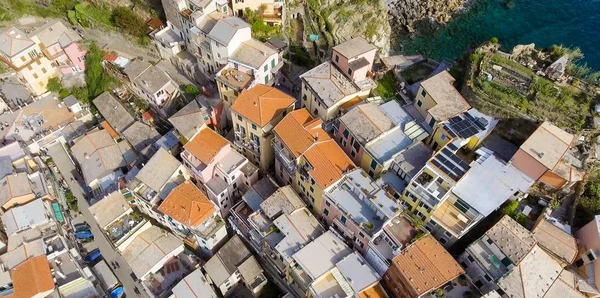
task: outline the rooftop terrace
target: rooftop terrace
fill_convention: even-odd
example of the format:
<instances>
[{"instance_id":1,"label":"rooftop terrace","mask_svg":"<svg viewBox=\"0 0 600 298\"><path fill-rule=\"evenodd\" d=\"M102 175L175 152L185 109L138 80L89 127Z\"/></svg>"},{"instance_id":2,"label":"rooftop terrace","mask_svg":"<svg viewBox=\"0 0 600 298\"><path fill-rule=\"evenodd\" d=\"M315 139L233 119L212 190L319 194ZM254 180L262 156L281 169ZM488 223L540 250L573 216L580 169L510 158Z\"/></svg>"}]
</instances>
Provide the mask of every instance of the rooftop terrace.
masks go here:
<instances>
[{"instance_id":1,"label":"rooftop terrace","mask_svg":"<svg viewBox=\"0 0 600 298\"><path fill-rule=\"evenodd\" d=\"M216 79L220 82L226 85L239 91L245 88L249 85L252 80L252 76L244 72L231 68L224 68L217 74Z\"/></svg>"}]
</instances>

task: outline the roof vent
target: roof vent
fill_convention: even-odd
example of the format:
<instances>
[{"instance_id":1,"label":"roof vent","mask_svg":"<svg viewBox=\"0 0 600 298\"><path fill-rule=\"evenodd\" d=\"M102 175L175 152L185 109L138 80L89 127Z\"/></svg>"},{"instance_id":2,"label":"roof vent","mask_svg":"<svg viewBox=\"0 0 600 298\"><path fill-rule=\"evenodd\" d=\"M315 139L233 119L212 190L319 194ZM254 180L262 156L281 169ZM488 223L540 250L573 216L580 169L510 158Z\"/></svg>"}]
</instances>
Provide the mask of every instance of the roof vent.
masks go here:
<instances>
[{"instance_id":1,"label":"roof vent","mask_svg":"<svg viewBox=\"0 0 600 298\"><path fill-rule=\"evenodd\" d=\"M539 153L538 154L539 158L543 158L543 157L545 154L545 152L541 152Z\"/></svg>"}]
</instances>

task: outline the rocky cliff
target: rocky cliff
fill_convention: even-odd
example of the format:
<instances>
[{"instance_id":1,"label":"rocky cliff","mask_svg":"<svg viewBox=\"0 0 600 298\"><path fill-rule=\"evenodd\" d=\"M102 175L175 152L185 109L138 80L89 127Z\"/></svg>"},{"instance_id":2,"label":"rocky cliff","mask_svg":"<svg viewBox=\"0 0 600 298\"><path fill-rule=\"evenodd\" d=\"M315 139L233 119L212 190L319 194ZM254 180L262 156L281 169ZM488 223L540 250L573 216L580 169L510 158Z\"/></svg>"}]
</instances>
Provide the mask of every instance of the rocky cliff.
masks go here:
<instances>
[{"instance_id":1,"label":"rocky cliff","mask_svg":"<svg viewBox=\"0 0 600 298\"><path fill-rule=\"evenodd\" d=\"M380 54L387 55L390 48L390 40L391 30L385 3L383 0L307 0L305 10L307 18L310 22L304 31L318 33L321 39L319 44L322 50L329 52L329 48L354 37L361 36L367 39L379 48Z\"/></svg>"},{"instance_id":2,"label":"rocky cliff","mask_svg":"<svg viewBox=\"0 0 600 298\"><path fill-rule=\"evenodd\" d=\"M386 0L391 20L393 24L398 24L404 27L407 31L411 32L414 31L414 25L416 21L427 19L435 20L440 23L445 23L449 21L452 14L462 8L466 1L467 0Z\"/></svg>"}]
</instances>

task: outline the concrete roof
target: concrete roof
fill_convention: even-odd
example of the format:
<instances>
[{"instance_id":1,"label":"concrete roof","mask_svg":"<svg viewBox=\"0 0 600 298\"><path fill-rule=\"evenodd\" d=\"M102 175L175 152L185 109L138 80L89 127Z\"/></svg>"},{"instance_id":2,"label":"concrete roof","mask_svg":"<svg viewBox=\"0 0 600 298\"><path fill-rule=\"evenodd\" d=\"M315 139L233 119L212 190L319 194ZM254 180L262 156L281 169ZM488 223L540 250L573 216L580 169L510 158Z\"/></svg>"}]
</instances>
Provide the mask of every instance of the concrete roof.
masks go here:
<instances>
[{"instance_id":1,"label":"concrete roof","mask_svg":"<svg viewBox=\"0 0 600 298\"><path fill-rule=\"evenodd\" d=\"M0 205L4 205L13 198L14 198L31 194L34 194L28 177L26 173L22 172L20 173L12 174L5 177L0 180Z\"/></svg>"},{"instance_id":2,"label":"concrete roof","mask_svg":"<svg viewBox=\"0 0 600 298\"><path fill-rule=\"evenodd\" d=\"M139 121L135 121L135 122L122 132L122 133L125 138L132 146L136 152L141 152L145 148L155 143L161 136L154 127L146 124Z\"/></svg>"},{"instance_id":3,"label":"concrete roof","mask_svg":"<svg viewBox=\"0 0 600 298\"><path fill-rule=\"evenodd\" d=\"M394 158L394 162L399 165L399 168L411 177L415 175L425 166L427 162L433 155L433 151L424 142L420 142L411 146L399 154Z\"/></svg>"},{"instance_id":4,"label":"concrete roof","mask_svg":"<svg viewBox=\"0 0 600 298\"><path fill-rule=\"evenodd\" d=\"M84 163L87 158L96 151L101 148L112 146L115 142L110 135L107 130L95 130L90 132L75 142L71 149L76 161L80 164Z\"/></svg>"},{"instance_id":5,"label":"concrete roof","mask_svg":"<svg viewBox=\"0 0 600 298\"><path fill-rule=\"evenodd\" d=\"M79 103L78 99L74 96L73 95L69 95L63 99L63 103L68 107L70 107L74 105Z\"/></svg>"},{"instance_id":6,"label":"concrete roof","mask_svg":"<svg viewBox=\"0 0 600 298\"><path fill-rule=\"evenodd\" d=\"M0 51L9 57L12 57L20 53L35 44L23 31L15 27L9 27L0 33Z\"/></svg>"},{"instance_id":7,"label":"concrete roof","mask_svg":"<svg viewBox=\"0 0 600 298\"><path fill-rule=\"evenodd\" d=\"M178 298L196 298L200 297L207 298L218 298L218 297L213 288L207 280L201 270L198 268L188 275L181 281L172 289L173 294Z\"/></svg>"},{"instance_id":8,"label":"concrete roof","mask_svg":"<svg viewBox=\"0 0 600 298\"><path fill-rule=\"evenodd\" d=\"M95 105L100 113L114 129L118 132L122 132L134 123L135 119L131 115L119 101L109 92L105 92L96 97L93 101L94 105Z\"/></svg>"},{"instance_id":9,"label":"concrete roof","mask_svg":"<svg viewBox=\"0 0 600 298\"><path fill-rule=\"evenodd\" d=\"M0 156L0 179L4 178L4 177L12 174L14 170L10 156Z\"/></svg>"},{"instance_id":10,"label":"concrete roof","mask_svg":"<svg viewBox=\"0 0 600 298\"><path fill-rule=\"evenodd\" d=\"M317 278L331 269L340 261L345 257L352 253L352 252L341 239L337 238L331 231L327 231L316 239L305 246L293 256L294 260L300 265L310 278L315 279Z\"/></svg>"},{"instance_id":11,"label":"concrete roof","mask_svg":"<svg viewBox=\"0 0 600 298\"><path fill-rule=\"evenodd\" d=\"M153 267L159 263L164 257L179 249L183 249L183 242L172 234L156 226L150 226L149 228L138 235L133 240L123 251L122 255L125 260L130 266L135 274L141 278Z\"/></svg>"},{"instance_id":12,"label":"concrete roof","mask_svg":"<svg viewBox=\"0 0 600 298\"><path fill-rule=\"evenodd\" d=\"M428 111L434 118L438 122L446 120L461 113L471 107L456 88L453 85L455 79L446 70L421 82L421 85L436 103L436 105L428 110Z\"/></svg>"},{"instance_id":13,"label":"concrete roof","mask_svg":"<svg viewBox=\"0 0 600 298\"><path fill-rule=\"evenodd\" d=\"M395 128L396 126L386 114L380 109L379 105L372 103L359 104L341 117L340 120L344 125L363 146L368 142L376 138L386 132Z\"/></svg>"},{"instance_id":14,"label":"concrete roof","mask_svg":"<svg viewBox=\"0 0 600 298\"><path fill-rule=\"evenodd\" d=\"M9 142L11 141L6 141L6 143L4 146L0 147L0 156L9 156L10 158L13 162L22 158L26 156L24 150L20 147L19 142L15 141Z\"/></svg>"},{"instance_id":15,"label":"concrete roof","mask_svg":"<svg viewBox=\"0 0 600 298\"><path fill-rule=\"evenodd\" d=\"M181 109L168 119L171 124L176 128L179 133L183 135L183 137L189 140L197 133L205 122L209 120L209 115L207 110L199 105L198 101L193 100Z\"/></svg>"},{"instance_id":16,"label":"concrete roof","mask_svg":"<svg viewBox=\"0 0 600 298\"><path fill-rule=\"evenodd\" d=\"M302 246L316 238L324 232L323 228L315 217L311 213L308 209L303 208L288 214L283 214L274 220L273 223L285 237L274 247L287 262Z\"/></svg>"},{"instance_id":17,"label":"concrete roof","mask_svg":"<svg viewBox=\"0 0 600 298\"><path fill-rule=\"evenodd\" d=\"M325 62L306 72L300 76L308 86L312 89L323 102L326 108L330 107L339 100L345 97L359 92L360 90L355 84L344 75L330 62Z\"/></svg>"},{"instance_id":18,"label":"concrete roof","mask_svg":"<svg viewBox=\"0 0 600 298\"><path fill-rule=\"evenodd\" d=\"M537 241L530 232L510 217L506 215L501 218L502 219L485 233L501 250L514 264L519 264L532 249L536 245Z\"/></svg>"},{"instance_id":19,"label":"concrete roof","mask_svg":"<svg viewBox=\"0 0 600 298\"><path fill-rule=\"evenodd\" d=\"M210 38L215 40L224 45L228 45L231 40L239 29L250 28L250 25L241 19L237 17L232 16L218 20L217 22L210 31L208 35Z\"/></svg>"},{"instance_id":20,"label":"concrete roof","mask_svg":"<svg viewBox=\"0 0 600 298\"><path fill-rule=\"evenodd\" d=\"M354 57L376 49L378 48L367 41L367 40L361 37L357 37L352 39L351 39L333 47L333 50L338 52L345 57L349 59Z\"/></svg>"},{"instance_id":21,"label":"concrete roof","mask_svg":"<svg viewBox=\"0 0 600 298\"><path fill-rule=\"evenodd\" d=\"M539 221L532 231L534 238L538 241L538 245L550 253L555 255L562 259L568 263L572 263L578 255L577 241L571 234L561 229L544 218Z\"/></svg>"},{"instance_id":22,"label":"concrete roof","mask_svg":"<svg viewBox=\"0 0 600 298\"><path fill-rule=\"evenodd\" d=\"M123 69L123 70L130 80L133 81L138 77L145 71L152 66L152 64L148 62L144 61L140 59L135 59Z\"/></svg>"},{"instance_id":23,"label":"concrete roof","mask_svg":"<svg viewBox=\"0 0 600 298\"><path fill-rule=\"evenodd\" d=\"M228 242L224 244L218 252L204 265L204 269L216 285L220 285L234 273L243 262L251 256L250 252L246 247L237 234L236 233Z\"/></svg>"},{"instance_id":24,"label":"concrete roof","mask_svg":"<svg viewBox=\"0 0 600 298\"><path fill-rule=\"evenodd\" d=\"M97 202L93 205L89 207L89 210L96 220L99 226L103 229L111 223L120 217L125 213L131 210L131 208L121 192L119 191L115 191Z\"/></svg>"},{"instance_id":25,"label":"concrete roof","mask_svg":"<svg viewBox=\"0 0 600 298\"><path fill-rule=\"evenodd\" d=\"M71 29L66 27L61 21L52 21L39 27L28 35L32 37L37 36L43 45L48 47L59 42L62 49L74 42L81 40L81 37L77 34Z\"/></svg>"},{"instance_id":26,"label":"concrete roof","mask_svg":"<svg viewBox=\"0 0 600 298\"><path fill-rule=\"evenodd\" d=\"M262 274L263 270L261 266L259 264L254 256L251 256L238 266L239 271L242 276L243 280L247 282L247 283L251 283L254 279Z\"/></svg>"},{"instance_id":27,"label":"concrete roof","mask_svg":"<svg viewBox=\"0 0 600 298\"><path fill-rule=\"evenodd\" d=\"M282 214L289 214L298 209L306 206L295 191L293 190L291 186L288 185L280 188L260 204L260 209L264 212L266 216L272 219Z\"/></svg>"},{"instance_id":28,"label":"concrete roof","mask_svg":"<svg viewBox=\"0 0 600 298\"><path fill-rule=\"evenodd\" d=\"M534 181L510 163L506 163L492 154L486 158L482 157L478 158L476 162L471 163L472 167L463 177L451 191L485 217L495 210L518 191L526 193Z\"/></svg>"},{"instance_id":29,"label":"concrete roof","mask_svg":"<svg viewBox=\"0 0 600 298\"><path fill-rule=\"evenodd\" d=\"M539 297L548 297L544 296L556 281L562 269L561 265L555 261L552 257L539 247L535 246L533 250L527 254L519 264L497 282L498 286L510 297L518 298Z\"/></svg>"},{"instance_id":30,"label":"concrete roof","mask_svg":"<svg viewBox=\"0 0 600 298\"><path fill-rule=\"evenodd\" d=\"M68 124L62 128L61 133L65 139L69 143L73 140L85 134L87 130L87 128L83 122L79 120L74 121Z\"/></svg>"},{"instance_id":31,"label":"concrete roof","mask_svg":"<svg viewBox=\"0 0 600 298\"><path fill-rule=\"evenodd\" d=\"M351 286L355 293L360 293L361 291L377 282L380 278L379 274L374 270L360 254L355 251L336 264L336 266L341 273Z\"/></svg>"},{"instance_id":32,"label":"concrete roof","mask_svg":"<svg viewBox=\"0 0 600 298\"><path fill-rule=\"evenodd\" d=\"M170 77L163 71L157 67L152 65L140 74L134 81L139 87L143 89L147 92L153 95L160 90L167 84L171 81Z\"/></svg>"},{"instance_id":33,"label":"concrete roof","mask_svg":"<svg viewBox=\"0 0 600 298\"><path fill-rule=\"evenodd\" d=\"M262 209L261 203L266 200L275 193L278 189L275 183L268 177L264 177L252 185L248 191L244 195L243 193L242 199L253 211L257 211Z\"/></svg>"},{"instance_id":34,"label":"concrete roof","mask_svg":"<svg viewBox=\"0 0 600 298\"><path fill-rule=\"evenodd\" d=\"M553 169L558 164L571 145L575 137L545 120L536 130L521 146L520 148L533 158L549 169Z\"/></svg>"},{"instance_id":35,"label":"concrete roof","mask_svg":"<svg viewBox=\"0 0 600 298\"><path fill-rule=\"evenodd\" d=\"M160 191L163 186L167 183L170 178L181 165L181 164L177 159L164 149L159 149L157 153L150 159L138 173L135 177L140 181L155 191Z\"/></svg>"},{"instance_id":36,"label":"concrete roof","mask_svg":"<svg viewBox=\"0 0 600 298\"><path fill-rule=\"evenodd\" d=\"M46 255L45 244L41 238L24 243L20 246L1 255L0 259L2 263L6 269L11 269L17 266L25 261L30 258L39 256Z\"/></svg>"},{"instance_id":37,"label":"concrete roof","mask_svg":"<svg viewBox=\"0 0 600 298\"><path fill-rule=\"evenodd\" d=\"M230 55L229 59L244 65L257 69L264 64L267 59L272 55L278 54L277 52L263 43L259 41L254 39L249 40L245 41Z\"/></svg>"},{"instance_id":38,"label":"concrete roof","mask_svg":"<svg viewBox=\"0 0 600 298\"><path fill-rule=\"evenodd\" d=\"M46 210L42 199L37 199L27 204L9 209L7 212L2 215L2 222L7 235L11 235L19 231L32 226L38 226L49 222L49 219L46 214Z\"/></svg>"}]
</instances>

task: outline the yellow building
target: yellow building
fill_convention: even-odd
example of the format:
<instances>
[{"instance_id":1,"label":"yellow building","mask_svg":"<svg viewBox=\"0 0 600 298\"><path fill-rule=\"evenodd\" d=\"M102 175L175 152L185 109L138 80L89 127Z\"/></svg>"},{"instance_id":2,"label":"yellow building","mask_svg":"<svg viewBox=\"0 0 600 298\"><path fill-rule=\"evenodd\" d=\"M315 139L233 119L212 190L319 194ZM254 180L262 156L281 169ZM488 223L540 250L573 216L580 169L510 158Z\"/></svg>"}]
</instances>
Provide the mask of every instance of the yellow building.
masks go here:
<instances>
[{"instance_id":1,"label":"yellow building","mask_svg":"<svg viewBox=\"0 0 600 298\"><path fill-rule=\"evenodd\" d=\"M292 112L285 116L274 129L273 145L275 152L275 170L277 179L282 183L292 185L300 195L317 214L322 215L324 205L323 192L328 190L340 180L345 172L355 167L353 163L335 141L329 137L322 127L322 120L313 118L306 109L300 109Z\"/></svg>"},{"instance_id":2,"label":"yellow building","mask_svg":"<svg viewBox=\"0 0 600 298\"><path fill-rule=\"evenodd\" d=\"M39 45L30 38L21 30L15 27L9 27L0 33L0 59L16 72L27 84L31 91L35 95L41 95L47 91L46 85L49 79L58 75L58 71L52 61L45 57Z\"/></svg>"},{"instance_id":3,"label":"yellow building","mask_svg":"<svg viewBox=\"0 0 600 298\"><path fill-rule=\"evenodd\" d=\"M233 125L235 132L235 147L249 159L253 163L259 165L261 171L266 172L269 167L273 164L274 156L274 152L272 144L273 135L270 131L280 122L282 118L294 109L295 99L287 94L275 88L263 85L258 85L248 90L245 90L239 94L238 98L232 106L232 115Z\"/></svg>"},{"instance_id":4,"label":"yellow building","mask_svg":"<svg viewBox=\"0 0 600 298\"><path fill-rule=\"evenodd\" d=\"M471 107L454 86L455 79L446 70L436 75L421 82L419 89L415 97L414 105L431 129L435 128L436 124L447 120L462 113ZM438 148L432 148L435 150Z\"/></svg>"},{"instance_id":5,"label":"yellow building","mask_svg":"<svg viewBox=\"0 0 600 298\"><path fill-rule=\"evenodd\" d=\"M484 114L473 108L449 119L436 124L432 136L426 142L434 150L444 147L446 144L451 143L458 148L463 148L468 151L474 151L492 131L498 122L498 120L490 116Z\"/></svg>"}]
</instances>

